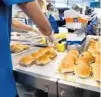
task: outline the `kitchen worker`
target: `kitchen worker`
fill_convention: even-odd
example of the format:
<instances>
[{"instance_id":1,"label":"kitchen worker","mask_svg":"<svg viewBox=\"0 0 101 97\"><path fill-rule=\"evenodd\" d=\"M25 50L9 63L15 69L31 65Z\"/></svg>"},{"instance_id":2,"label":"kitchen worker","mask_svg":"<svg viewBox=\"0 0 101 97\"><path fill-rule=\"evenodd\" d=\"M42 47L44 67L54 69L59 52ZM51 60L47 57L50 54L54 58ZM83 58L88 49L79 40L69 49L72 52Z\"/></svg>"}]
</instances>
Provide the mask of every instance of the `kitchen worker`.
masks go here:
<instances>
[{"instance_id":1,"label":"kitchen worker","mask_svg":"<svg viewBox=\"0 0 101 97\"><path fill-rule=\"evenodd\" d=\"M32 31L30 32L34 31L32 32L40 33L38 29L35 27L34 28L25 24L21 22L16 19L13 18L12 21L12 27L14 30L21 31Z\"/></svg>"},{"instance_id":2,"label":"kitchen worker","mask_svg":"<svg viewBox=\"0 0 101 97\"><path fill-rule=\"evenodd\" d=\"M90 23L87 27L86 31L86 35L97 35L98 33L97 32L98 22L98 18L94 18L96 19L92 19Z\"/></svg>"},{"instance_id":3,"label":"kitchen worker","mask_svg":"<svg viewBox=\"0 0 101 97\"><path fill-rule=\"evenodd\" d=\"M17 93L16 86L13 74L11 58L10 49L10 43L11 27L11 19L12 19L11 15L12 11L11 12L12 6L12 4L18 4L19 7L34 21L37 25L40 30L44 35L48 37L49 41L53 42L54 40L52 36L52 32L51 27L48 21L42 12L40 7L39 6L36 1L32 0L0 0L0 97L16 97Z\"/></svg>"}]
</instances>

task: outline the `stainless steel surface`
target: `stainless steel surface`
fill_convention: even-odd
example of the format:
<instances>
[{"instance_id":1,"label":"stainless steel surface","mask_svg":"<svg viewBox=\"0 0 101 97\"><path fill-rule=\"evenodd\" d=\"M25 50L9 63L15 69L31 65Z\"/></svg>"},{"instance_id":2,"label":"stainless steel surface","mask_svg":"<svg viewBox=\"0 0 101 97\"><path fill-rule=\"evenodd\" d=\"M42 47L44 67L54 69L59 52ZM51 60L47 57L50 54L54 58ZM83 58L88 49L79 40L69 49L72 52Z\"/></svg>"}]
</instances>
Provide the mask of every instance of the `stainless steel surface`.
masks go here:
<instances>
[{"instance_id":1,"label":"stainless steel surface","mask_svg":"<svg viewBox=\"0 0 101 97\"><path fill-rule=\"evenodd\" d=\"M51 75L57 70L55 70L57 66L54 66L56 65L49 63L51 64L47 64L47 65L42 67L34 65L30 67L24 68L26 67L22 67L18 64L20 59L20 58L26 55L30 55L33 51L34 52L40 48L38 47L33 47L33 49L29 51L22 54L17 55L12 57L13 63L14 64L13 67L15 74L16 81L22 84L25 84L31 86L35 88L40 89L48 93L50 93L48 94L53 96L51 97L57 97L57 80L59 79L55 78L54 79ZM54 61L56 60L52 61L52 62L56 62Z\"/></svg>"},{"instance_id":2,"label":"stainless steel surface","mask_svg":"<svg viewBox=\"0 0 101 97\"><path fill-rule=\"evenodd\" d=\"M90 82L88 78L88 81L86 82L86 80L84 80L87 84L84 84L82 82L80 83L79 82L76 82L75 81L73 82L68 80L68 81L64 81L64 78L61 78L60 75L58 74L57 75L55 74L59 64L60 64L61 61L60 59L62 59L62 58L65 55L65 53L59 53L58 57L56 58L56 60L53 61L51 64L48 64L46 66L43 67L39 67L39 66L32 66L32 67L24 68L20 66L20 67L18 63L19 62L19 60L22 56L31 54L33 52L39 49L39 48L35 47L33 49L25 53L13 57L13 64L15 65L13 66L14 68L13 68L15 73L15 78L16 78L16 81L22 84L27 84L27 85L33 86L34 88L41 89L42 90L49 93L49 97L57 97L56 95L57 95L57 92L58 92L58 94L60 95L60 97L77 97L77 96L65 96L68 95L68 92L67 91L69 91L70 88L72 88L71 91L70 91L71 93L75 94L75 91L78 92L82 89L86 90L86 91L92 91L92 93L95 93L96 92L96 93L99 93L100 92L100 88L95 86L95 85L94 86L93 85L90 85L91 83L89 83ZM71 92L73 88L74 92ZM59 82L58 79L60 79ZM61 79L63 79L62 81ZM57 91L57 89L59 90ZM72 77L69 77L72 78ZM78 96L78 97L80 97ZM74 78L74 77L73 77ZM58 84L57 84L58 83ZM83 97L83 96L82 96ZM86 96L85 97L86 97ZM89 96L88 96L89 97ZM97 97L98 97L98 96Z\"/></svg>"},{"instance_id":3,"label":"stainless steel surface","mask_svg":"<svg viewBox=\"0 0 101 97\"><path fill-rule=\"evenodd\" d=\"M16 78L16 82L23 84L28 85L35 88L40 89L46 92L47 92L52 95L57 95L57 79L50 77L37 74L23 71L21 70L14 70L15 78Z\"/></svg>"},{"instance_id":4,"label":"stainless steel surface","mask_svg":"<svg viewBox=\"0 0 101 97\"><path fill-rule=\"evenodd\" d=\"M12 57L19 55L20 55L31 50L32 49L33 49L30 45L30 43L24 42L25 43L16 41L11 41L10 45L16 44L19 43L17 44L28 45L29 47L29 48L18 53L11 53Z\"/></svg>"},{"instance_id":5,"label":"stainless steel surface","mask_svg":"<svg viewBox=\"0 0 101 97\"><path fill-rule=\"evenodd\" d=\"M101 43L101 41L100 41L101 36L88 35L86 38L85 44L83 49L84 49L85 52L88 48L88 46L90 39L92 39L99 40Z\"/></svg>"},{"instance_id":6,"label":"stainless steel surface","mask_svg":"<svg viewBox=\"0 0 101 97\"><path fill-rule=\"evenodd\" d=\"M18 53L11 53L12 57L20 55L25 53L31 50L32 48L30 46L30 48L22 51Z\"/></svg>"},{"instance_id":7,"label":"stainless steel surface","mask_svg":"<svg viewBox=\"0 0 101 97\"><path fill-rule=\"evenodd\" d=\"M39 34L31 32L26 33L20 32L22 33L16 32L12 32L11 41L19 42L24 43L31 44L29 45L36 44L37 44L41 42L42 38Z\"/></svg>"},{"instance_id":8,"label":"stainless steel surface","mask_svg":"<svg viewBox=\"0 0 101 97\"><path fill-rule=\"evenodd\" d=\"M48 94L48 97L59 97L56 95Z\"/></svg>"},{"instance_id":9,"label":"stainless steel surface","mask_svg":"<svg viewBox=\"0 0 101 97\"><path fill-rule=\"evenodd\" d=\"M47 75L51 77L53 77L53 76L57 69L59 64L58 61L59 63L60 59L61 54L57 54L59 55L53 60L50 60L52 61L44 66L39 66L35 65L35 64L29 67L23 67L19 65L19 61L22 57L26 55L30 55L34 52L40 48L37 47L33 47L33 49L25 53L17 55L17 56L12 57L13 62L13 66L15 70L19 69L17 70L23 70L27 72L30 72L43 75L47 76Z\"/></svg>"},{"instance_id":10,"label":"stainless steel surface","mask_svg":"<svg viewBox=\"0 0 101 97\"><path fill-rule=\"evenodd\" d=\"M15 69L19 62L19 61L23 56L28 55L29 55L33 52L34 52L40 48L38 47L33 47L23 53L22 51L21 53L14 55L16 56L12 56L13 68Z\"/></svg>"},{"instance_id":11,"label":"stainless steel surface","mask_svg":"<svg viewBox=\"0 0 101 97\"><path fill-rule=\"evenodd\" d=\"M93 97L95 96L90 96L91 94L97 95L95 97L101 97L99 96L100 94L100 88L95 87L81 84L79 83L74 83L67 81L59 80L58 83L58 91L59 97ZM87 96L88 94L86 93L90 93L90 95L88 96Z\"/></svg>"}]
</instances>

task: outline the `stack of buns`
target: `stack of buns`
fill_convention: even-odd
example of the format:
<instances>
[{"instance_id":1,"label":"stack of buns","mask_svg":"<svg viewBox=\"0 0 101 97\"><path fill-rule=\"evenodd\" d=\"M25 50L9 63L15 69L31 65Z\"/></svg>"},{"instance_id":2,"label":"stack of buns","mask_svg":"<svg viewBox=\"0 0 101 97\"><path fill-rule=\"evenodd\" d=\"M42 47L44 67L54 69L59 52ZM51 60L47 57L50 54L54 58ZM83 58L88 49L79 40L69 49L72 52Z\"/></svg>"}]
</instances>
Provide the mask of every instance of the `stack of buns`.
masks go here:
<instances>
[{"instance_id":1,"label":"stack of buns","mask_svg":"<svg viewBox=\"0 0 101 97\"><path fill-rule=\"evenodd\" d=\"M88 77L89 77L91 73L94 75L94 79L98 80L98 77L100 80L100 71L99 73L100 69L100 63L101 65L100 60L100 42L98 40L90 39L88 46L88 50L85 52L83 52L81 56L76 60L76 64L74 72L75 72L75 75L77 75L83 78Z\"/></svg>"},{"instance_id":2,"label":"stack of buns","mask_svg":"<svg viewBox=\"0 0 101 97\"><path fill-rule=\"evenodd\" d=\"M101 57L101 53L97 51L96 50L93 54L93 55L95 59L95 63L100 64L101 64L101 59L100 61Z\"/></svg>"},{"instance_id":3,"label":"stack of buns","mask_svg":"<svg viewBox=\"0 0 101 97\"><path fill-rule=\"evenodd\" d=\"M100 76L100 72L101 60L100 61L101 57L100 59L101 53L100 47L101 43L97 40L91 39L89 45L88 49L92 54L95 60L93 64L91 64L93 77L94 77L94 80L101 82Z\"/></svg>"},{"instance_id":4,"label":"stack of buns","mask_svg":"<svg viewBox=\"0 0 101 97\"><path fill-rule=\"evenodd\" d=\"M21 58L20 62L19 62L21 66L28 67L34 64L35 62L34 58L31 56L23 56L25 57Z\"/></svg>"},{"instance_id":5,"label":"stack of buns","mask_svg":"<svg viewBox=\"0 0 101 97\"><path fill-rule=\"evenodd\" d=\"M80 64L76 65L74 71L75 71L75 75L80 77L83 78L88 78L89 77L91 73L91 69L89 65L85 63Z\"/></svg>"},{"instance_id":6,"label":"stack of buns","mask_svg":"<svg viewBox=\"0 0 101 97\"><path fill-rule=\"evenodd\" d=\"M100 81L100 64L101 66L100 57L100 53L101 55L100 50L100 42L96 40L92 39L91 39L89 43L87 51L86 51L81 54L78 54L80 53L76 50L70 50L63 59L59 67L59 71L62 73L74 72L76 76L78 76L82 78L87 78L91 76L92 75L93 75L95 80L98 81Z\"/></svg>"},{"instance_id":7,"label":"stack of buns","mask_svg":"<svg viewBox=\"0 0 101 97\"><path fill-rule=\"evenodd\" d=\"M89 51L82 53L82 55L76 60L76 64L74 72L76 73L74 74L82 78L86 78L90 76L91 72L91 66L90 68L89 64L94 62L94 58L90 52Z\"/></svg>"},{"instance_id":8,"label":"stack of buns","mask_svg":"<svg viewBox=\"0 0 101 97\"><path fill-rule=\"evenodd\" d=\"M94 53L95 61L93 64L91 64L93 76L94 80L101 82L100 75L100 69L101 65L100 56L101 56L100 52L97 51Z\"/></svg>"},{"instance_id":9,"label":"stack of buns","mask_svg":"<svg viewBox=\"0 0 101 97\"><path fill-rule=\"evenodd\" d=\"M81 54L83 55L81 56L76 60L76 64L79 64L81 62L88 64L94 62L94 58L90 52L88 51L85 52Z\"/></svg>"},{"instance_id":10,"label":"stack of buns","mask_svg":"<svg viewBox=\"0 0 101 97\"><path fill-rule=\"evenodd\" d=\"M26 58L30 56L25 56L21 58L19 63L22 67L23 66L25 65L22 65L22 63L25 64L26 68L27 67L26 64L28 63L25 63L29 60L29 62L31 65L28 64L28 66L34 65L32 63L36 64L37 65L41 66L45 65L55 58L57 55L55 49L51 47L45 47L47 48L42 48L35 52L30 55L33 59L34 62L30 62L30 58ZM27 61L25 61L26 59Z\"/></svg>"},{"instance_id":11,"label":"stack of buns","mask_svg":"<svg viewBox=\"0 0 101 97\"><path fill-rule=\"evenodd\" d=\"M23 45L19 43L15 44L12 44L10 47L12 53L18 53L22 51L30 48L28 45Z\"/></svg>"},{"instance_id":12,"label":"stack of buns","mask_svg":"<svg viewBox=\"0 0 101 97\"><path fill-rule=\"evenodd\" d=\"M92 71L94 80L101 82L100 73L100 67L101 65L96 63L93 63L92 66Z\"/></svg>"},{"instance_id":13,"label":"stack of buns","mask_svg":"<svg viewBox=\"0 0 101 97\"><path fill-rule=\"evenodd\" d=\"M42 55L44 56L41 56L36 60L36 64L42 66L43 66L51 61L50 57L47 57L47 55Z\"/></svg>"},{"instance_id":14,"label":"stack of buns","mask_svg":"<svg viewBox=\"0 0 101 97\"><path fill-rule=\"evenodd\" d=\"M88 51L92 53L92 56L95 51L101 52L100 51L100 47L101 43L97 40L91 39L89 42L88 47Z\"/></svg>"},{"instance_id":15,"label":"stack of buns","mask_svg":"<svg viewBox=\"0 0 101 97\"><path fill-rule=\"evenodd\" d=\"M76 60L79 55L79 54L78 50L74 49L72 51L71 49L68 53L67 55L66 53L66 55L63 59L59 67L59 70L61 73L74 72L74 69Z\"/></svg>"}]
</instances>

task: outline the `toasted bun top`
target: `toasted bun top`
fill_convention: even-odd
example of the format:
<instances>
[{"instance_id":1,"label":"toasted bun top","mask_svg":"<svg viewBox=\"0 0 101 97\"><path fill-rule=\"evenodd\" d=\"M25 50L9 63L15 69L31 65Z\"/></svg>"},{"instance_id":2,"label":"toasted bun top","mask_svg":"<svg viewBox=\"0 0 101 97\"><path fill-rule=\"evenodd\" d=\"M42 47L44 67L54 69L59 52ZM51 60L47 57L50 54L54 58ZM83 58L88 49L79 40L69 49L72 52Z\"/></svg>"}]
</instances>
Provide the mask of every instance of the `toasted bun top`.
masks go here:
<instances>
[{"instance_id":1,"label":"toasted bun top","mask_svg":"<svg viewBox=\"0 0 101 97\"><path fill-rule=\"evenodd\" d=\"M74 71L75 69L75 74L81 77L88 77L90 75L91 69L87 64L84 64L80 65L76 65Z\"/></svg>"},{"instance_id":2,"label":"toasted bun top","mask_svg":"<svg viewBox=\"0 0 101 97\"><path fill-rule=\"evenodd\" d=\"M23 63L27 64L28 63L32 62L34 60L32 56L25 56L21 58L20 62Z\"/></svg>"}]
</instances>

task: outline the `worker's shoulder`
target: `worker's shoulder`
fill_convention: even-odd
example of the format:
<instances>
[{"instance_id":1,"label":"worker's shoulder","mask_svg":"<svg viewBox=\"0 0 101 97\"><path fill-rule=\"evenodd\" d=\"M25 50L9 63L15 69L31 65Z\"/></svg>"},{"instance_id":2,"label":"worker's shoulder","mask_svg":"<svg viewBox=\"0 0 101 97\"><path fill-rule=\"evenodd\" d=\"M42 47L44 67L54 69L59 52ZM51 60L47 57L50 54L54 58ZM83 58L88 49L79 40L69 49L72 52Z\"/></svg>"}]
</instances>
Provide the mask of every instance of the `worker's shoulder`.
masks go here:
<instances>
[{"instance_id":1,"label":"worker's shoulder","mask_svg":"<svg viewBox=\"0 0 101 97\"><path fill-rule=\"evenodd\" d=\"M5 4L9 6L15 4L23 3L27 2L36 1L34 0L2 0Z\"/></svg>"}]
</instances>

